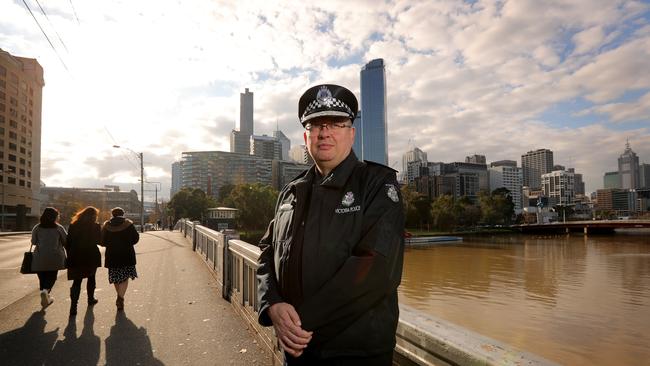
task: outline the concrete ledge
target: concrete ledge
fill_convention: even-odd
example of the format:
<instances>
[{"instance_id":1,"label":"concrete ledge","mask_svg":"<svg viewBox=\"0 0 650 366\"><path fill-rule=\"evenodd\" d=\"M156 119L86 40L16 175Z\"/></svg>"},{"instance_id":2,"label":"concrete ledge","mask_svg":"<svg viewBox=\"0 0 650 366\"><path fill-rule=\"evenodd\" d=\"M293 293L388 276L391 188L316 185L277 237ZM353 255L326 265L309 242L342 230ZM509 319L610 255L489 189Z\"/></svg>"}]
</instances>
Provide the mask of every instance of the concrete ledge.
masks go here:
<instances>
[{"instance_id":1,"label":"concrete ledge","mask_svg":"<svg viewBox=\"0 0 650 366\"><path fill-rule=\"evenodd\" d=\"M421 312L405 305L400 305L400 319L397 330L397 352L414 364L425 365L466 365L471 366L478 365L525 366L549 366L557 364L538 356L524 351L518 350L510 346L440 319Z\"/></svg>"},{"instance_id":2,"label":"concrete ledge","mask_svg":"<svg viewBox=\"0 0 650 366\"><path fill-rule=\"evenodd\" d=\"M0 236L7 236L18 235L31 234L31 231L22 231L20 232L0 232Z\"/></svg>"}]
</instances>

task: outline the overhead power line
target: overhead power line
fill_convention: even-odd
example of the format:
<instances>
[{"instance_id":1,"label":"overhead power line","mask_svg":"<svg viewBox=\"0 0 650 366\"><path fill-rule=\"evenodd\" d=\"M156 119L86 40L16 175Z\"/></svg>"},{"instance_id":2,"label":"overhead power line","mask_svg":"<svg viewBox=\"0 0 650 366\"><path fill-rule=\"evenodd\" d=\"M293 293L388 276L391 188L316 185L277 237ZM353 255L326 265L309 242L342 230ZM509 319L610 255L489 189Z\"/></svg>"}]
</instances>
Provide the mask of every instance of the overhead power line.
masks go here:
<instances>
[{"instance_id":1,"label":"overhead power line","mask_svg":"<svg viewBox=\"0 0 650 366\"><path fill-rule=\"evenodd\" d=\"M137 170L140 168L137 165L138 162L134 162L132 156L126 151L122 149L119 149L123 157ZM113 145L119 145L113 136L108 129L106 125L104 125L104 129L105 131L113 142Z\"/></svg>"},{"instance_id":2,"label":"overhead power line","mask_svg":"<svg viewBox=\"0 0 650 366\"><path fill-rule=\"evenodd\" d=\"M35 16L32 11L28 4L27 4L25 0L22 0L25 6L37 24L43 34L53 50L65 69L66 71L70 72L67 66L61 57L53 44L45 32Z\"/></svg>"},{"instance_id":3,"label":"overhead power line","mask_svg":"<svg viewBox=\"0 0 650 366\"><path fill-rule=\"evenodd\" d=\"M73 13L77 21L78 25L80 25L80 22L77 14L73 4L72 1L73 0L69 0L71 7L73 11Z\"/></svg>"},{"instance_id":4,"label":"overhead power line","mask_svg":"<svg viewBox=\"0 0 650 366\"><path fill-rule=\"evenodd\" d=\"M49 18L45 11L38 0L35 0L39 7L42 13L45 17L54 31L57 36L57 37L67 52L69 52L66 45L56 30L53 24Z\"/></svg>"}]
</instances>

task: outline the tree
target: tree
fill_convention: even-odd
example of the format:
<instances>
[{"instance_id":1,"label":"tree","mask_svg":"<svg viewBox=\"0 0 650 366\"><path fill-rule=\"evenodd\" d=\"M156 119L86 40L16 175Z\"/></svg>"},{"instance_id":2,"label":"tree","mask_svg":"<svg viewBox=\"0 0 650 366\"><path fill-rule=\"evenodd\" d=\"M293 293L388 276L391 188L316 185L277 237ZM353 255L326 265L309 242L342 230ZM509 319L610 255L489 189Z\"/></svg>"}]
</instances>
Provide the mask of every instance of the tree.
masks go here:
<instances>
[{"instance_id":1,"label":"tree","mask_svg":"<svg viewBox=\"0 0 650 366\"><path fill-rule=\"evenodd\" d=\"M481 192L479 195L479 199L481 218L483 222L490 225L501 224L507 225L511 223L514 212L514 204L509 190L505 188L498 188L491 193Z\"/></svg>"},{"instance_id":2,"label":"tree","mask_svg":"<svg viewBox=\"0 0 650 366\"><path fill-rule=\"evenodd\" d=\"M512 198L511 192L507 188L503 187L502 188L498 188L493 191L492 195L495 199L497 211L502 219L502 224L508 225L512 223L512 219L514 215L514 211L515 205Z\"/></svg>"},{"instance_id":3,"label":"tree","mask_svg":"<svg viewBox=\"0 0 650 366\"><path fill-rule=\"evenodd\" d=\"M481 211L479 207L475 204L467 197L463 196L455 201L454 210L455 210L457 219L456 218L457 225L462 226L469 227L473 227L477 225L481 218Z\"/></svg>"},{"instance_id":4,"label":"tree","mask_svg":"<svg viewBox=\"0 0 650 366\"><path fill-rule=\"evenodd\" d=\"M270 186L254 183L256 184L240 184L233 187L228 196L224 198L224 204L238 209L238 213L237 222L239 227L246 230L254 230L265 229L269 222L273 219L275 206L278 196L278 192Z\"/></svg>"},{"instance_id":5,"label":"tree","mask_svg":"<svg viewBox=\"0 0 650 366\"><path fill-rule=\"evenodd\" d=\"M413 204L415 208L417 221L416 222L419 228L429 227L433 221L431 211L431 202L425 195L419 194L414 201Z\"/></svg>"},{"instance_id":6,"label":"tree","mask_svg":"<svg viewBox=\"0 0 650 366\"><path fill-rule=\"evenodd\" d=\"M499 220L500 216L498 212L494 198L491 194L487 194L482 191L479 195L479 201L481 217L483 223L490 225L496 224Z\"/></svg>"},{"instance_id":7,"label":"tree","mask_svg":"<svg viewBox=\"0 0 650 366\"><path fill-rule=\"evenodd\" d=\"M418 211L415 202L419 194L407 186L401 186L402 204L404 208L405 220L405 226L408 228L412 228L417 227L418 219Z\"/></svg>"},{"instance_id":8,"label":"tree","mask_svg":"<svg viewBox=\"0 0 650 366\"><path fill-rule=\"evenodd\" d=\"M437 198L431 205L431 215L435 226L442 230L450 231L454 229L457 223L458 215L458 207L454 201L454 198L450 195L444 195Z\"/></svg>"},{"instance_id":9,"label":"tree","mask_svg":"<svg viewBox=\"0 0 650 366\"><path fill-rule=\"evenodd\" d=\"M225 203L227 198L235 187L235 185L231 184L225 184L220 188L217 200L219 204L223 204Z\"/></svg>"},{"instance_id":10,"label":"tree","mask_svg":"<svg viewBox=\"0 0 650 366\"><path fill-rule=\"evenodd\" d=\"M181 218L188 218L192 220L200 220L206 212L207 208L216 206L215 200L211 197L206 195L201 189L185 187L175 194L169 202L168 205L168 210L173 214L175 221Z\"/></svg>"}]
</instances>

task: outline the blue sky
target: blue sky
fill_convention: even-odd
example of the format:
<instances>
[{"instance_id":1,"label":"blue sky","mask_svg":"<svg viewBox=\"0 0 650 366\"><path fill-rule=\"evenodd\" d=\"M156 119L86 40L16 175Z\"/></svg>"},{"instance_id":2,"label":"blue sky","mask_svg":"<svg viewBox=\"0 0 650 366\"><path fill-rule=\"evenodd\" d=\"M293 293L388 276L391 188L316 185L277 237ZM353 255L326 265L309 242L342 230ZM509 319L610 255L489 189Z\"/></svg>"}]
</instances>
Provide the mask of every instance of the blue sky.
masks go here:
<instances>
[{"instance_id":1,"label":"blue sky","mask_svg":"<svg viewBox=\"0 0 650 366\"><path fill-rule=\"evenodd\" d=\"M507 159L519 161L524 152L544 147L555 151L555 163L573 167L585 176L588 192L602 187L602 173L616 169L617 156L624 151L626 138L643 162L650 162L650 3L646 1L581 0L567 1L370 1L332 1L309 4L298 1L193 1L191 7L172 0L138 1L72 2L79 18L77 22L69 0L41 1L50 21L43 16L34 0L26 0L67 66L66 71L20 0L0 4L0 48L18 56L36 58L45 70L42 153L42 179L48 186L100 186L117 183L125 189L136 187L139 177L131 155L111 148L115 143L144 153L147 180L163 182L163 193L168 193L172 163L185 150L228 150L228 133L239 120L239 93L248 88L255 93L255 132L271 134L277 123L294 144L301 144L302 133L296 114L299 95L315 82L343 84L358 94L360 68L375 57L385 59L387 80L389 161L401 161L401 155L414 145L426 151L430 161L463 161L466 155L484 154L488 161ZM66 52L54 31L66 42Z\"/></svg>"}]
</instances>

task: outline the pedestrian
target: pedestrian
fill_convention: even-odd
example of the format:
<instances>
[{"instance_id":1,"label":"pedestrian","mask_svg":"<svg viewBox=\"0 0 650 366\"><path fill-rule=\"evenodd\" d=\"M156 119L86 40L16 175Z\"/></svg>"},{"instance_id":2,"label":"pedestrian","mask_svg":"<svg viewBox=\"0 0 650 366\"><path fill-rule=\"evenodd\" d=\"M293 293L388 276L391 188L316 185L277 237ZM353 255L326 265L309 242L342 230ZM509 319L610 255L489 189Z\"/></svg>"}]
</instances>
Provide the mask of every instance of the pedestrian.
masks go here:
<instances>
[{"instance_id":1,"label":"pedestrian","mask_svg":"<svg viewBox=\"0 0 650 366\"><path fill-rule=\"evenodd\" d=\"M32 262L32 270L37 273L39 280L39 286L42 309L46 308L53 303L54 299L50 294L58 276L58 270L65 269L66 256L64 248L67 235L66 230L57 221L60 213L53 207L46 207L43 211L38 224L34 226L32 233L31 242L35 247Z\"/></svg>"},{"instance_id":2,"label":"pedestrian","mask_svg":"<svg viewBox=\"0 0 650 366\"><path fill-rule=\"evenodd\" d=\"M396 340L395 333L399 316L397 288L401 280L404 245L404 215L396 172L387 166L368 161L359 161L352 150L356 130L353 126L358 106L357 100L353 93L344 87L328 84L315 86L307 90L299 100L299 119L305 129L303 137L314 165L285 186L278 197L274 217L260 243L261 252L258 270L259 323L264 326L274 326L276 335L285 353L285 364L292 365L391 365Z\"/></svg>"},{"instance_id":3,"label":"pedestrian","mask_svg":"<svg viewBox=\"0 0 650 366\"><path fill-rule=\"evenodd\" d=\"M66 245L66 249L68 257L67 265L68 269L67 271L68 279L74 281L70 290L71 305L69 315L73 316L77 314L77 309L78 301L80 296L82 279L86 278L87 297L89 306L95 305L98 301L94 296L94 292L96 287L96 281L95 276L97 268L101 265L101 255L98 247L101 241L101 228L97 221L99 210L91 205L75 213L72 219L69 228Z\"/></svg>"},{"instance_id":4,"label":"pedestrian","mask_svg":"<svg viewBox=\"0 0 650 366\"><path fill-rule=\"evenodd\" d=\"M125 212L121 207L116 207L111 210L112 218L103 224L101 234L101 245L106 247L105 258L105 266L108 270L109 283L114 284L117 293L116 306L118 311L124 310L124 298L128 285L128 280L137 278L136 263L136 255L133 247L139 240L139 235L132 221L124 217Z\"/></svg>"}]
</instances>

